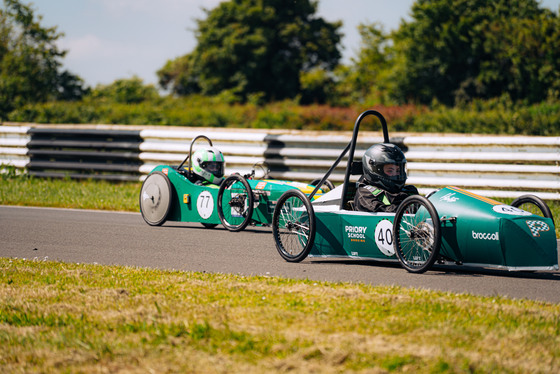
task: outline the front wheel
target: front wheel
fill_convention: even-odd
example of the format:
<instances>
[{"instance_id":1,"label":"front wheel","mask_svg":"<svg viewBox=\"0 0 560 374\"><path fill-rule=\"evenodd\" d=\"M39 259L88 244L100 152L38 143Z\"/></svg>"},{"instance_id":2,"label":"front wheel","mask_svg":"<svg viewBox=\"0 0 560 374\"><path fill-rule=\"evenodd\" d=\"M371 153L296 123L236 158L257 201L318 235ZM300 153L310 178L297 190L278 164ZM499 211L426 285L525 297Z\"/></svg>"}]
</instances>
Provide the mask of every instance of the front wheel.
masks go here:
<instances>
[{"instance_id":1,"label":"front wheel","mask_svg":"<svg viewBox=\"0 0 560 374\"><path fill-rule=\"evenodd\" d=\"M316 228L314 210L307 196L302 191L295 189L286 191L279 199L273 214L272 226L273 236L275 240L277 249L282 258L289 262L299 262L306 258L313 246Z\"/></svg>"},{"instance_id":2,"label":"front wheel","mask_svg":"<svg viewBox=\"0 0 560 374\"><path fill-rule=\"evenodd\" d=\"M218 212L219 218L223 226L230 231L236 232L245 229L251 220L254 206L254 197L250 186L245 178L237 174L233 174L221 183L218 193Z\"/></svg>"},{"instance_id":3,"label":"front wheel","mask_svg":"<svg viewBox=\"0 0 560 374\"><path fill-rule=\"evenodd\" d=\"M524 210L536 215L547 218L551 218L554 224L554 218L552 214L550 209L544 201L537 196L528 194L529 195L523 195L515 199L511 204L511 206Z\"/></svg>"},{"instance_id":4,"label":"front wheel","mask_svg":"<svg viewBox=\"0 0 560 374\"><path fill-rule=\"evenodd\" d=\"M142 216L146 223L152 226L158 226L163 224L166 220L170 210L173 196L171 184L167 176L161 172L155 171L147 176L142 185L139 198L139 203Z\"/></svg>"},{"instance_id":5,"label":"front wheel","mask_svg":"<svg viewBox=\"0 0 560 374\"><path fill-rule=\"evenodd\" d=\"M395 252L402 266L408 271L414 273L422 273L428 270L433 264L439 255L441 240L441 236L440 221L435 208L429 200L419 195L415 195L407 198L403 201L397 210L394 220L393 227L393 240Z\"/></svg>"}]
</instances>

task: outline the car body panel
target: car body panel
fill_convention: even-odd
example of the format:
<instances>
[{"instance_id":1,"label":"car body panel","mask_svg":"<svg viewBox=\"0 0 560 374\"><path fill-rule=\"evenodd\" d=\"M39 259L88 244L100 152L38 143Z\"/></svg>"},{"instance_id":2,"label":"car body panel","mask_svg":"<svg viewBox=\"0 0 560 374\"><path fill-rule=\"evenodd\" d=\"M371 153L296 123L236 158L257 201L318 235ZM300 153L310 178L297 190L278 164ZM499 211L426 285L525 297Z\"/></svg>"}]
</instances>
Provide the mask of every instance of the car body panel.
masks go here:
<instances>
[{"instance_id":1,"label":"car body panel","mask_svg":"<svg viewBox=\"0 0 560 374\"><path fill-rule=\"evenodd\" d=\"M442 239L440 253L444 260L467 265L484 266L512 270L558 270L557 244L553 220L542 217L455 187L446 187L431 195L429 199L437 210L441 223ZM341 210L337 204L337 191L332 190L314 203L317 231L309 257L340 257L363 258L387 261L397 261L393 247L392 226L395 214L389 213L375 213ZM334 204L324 204L330 197Z\"/></svg>"}]
</instances>

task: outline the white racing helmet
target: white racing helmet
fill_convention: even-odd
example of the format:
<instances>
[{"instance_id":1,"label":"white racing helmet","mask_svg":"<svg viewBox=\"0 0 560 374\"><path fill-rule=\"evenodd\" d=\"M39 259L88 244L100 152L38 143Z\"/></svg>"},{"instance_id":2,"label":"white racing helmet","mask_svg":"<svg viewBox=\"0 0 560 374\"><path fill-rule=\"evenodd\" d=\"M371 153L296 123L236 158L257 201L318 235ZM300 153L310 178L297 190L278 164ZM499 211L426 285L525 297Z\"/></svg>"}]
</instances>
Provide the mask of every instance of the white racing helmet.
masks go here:
<instances>
[{"instance_id":1,"label":"white racing helmet","mask_svg":"<svg viewBox=\"0 0 560 374\"><path fill-rule=\"evenodd\" d=\"M208 147L206 148L196 150L192 156L192 171L205 180L211 183L220 185L223 179L225 168L225 162L224 157L221 151L214 147Z\"/></svg>"}]
</instances>

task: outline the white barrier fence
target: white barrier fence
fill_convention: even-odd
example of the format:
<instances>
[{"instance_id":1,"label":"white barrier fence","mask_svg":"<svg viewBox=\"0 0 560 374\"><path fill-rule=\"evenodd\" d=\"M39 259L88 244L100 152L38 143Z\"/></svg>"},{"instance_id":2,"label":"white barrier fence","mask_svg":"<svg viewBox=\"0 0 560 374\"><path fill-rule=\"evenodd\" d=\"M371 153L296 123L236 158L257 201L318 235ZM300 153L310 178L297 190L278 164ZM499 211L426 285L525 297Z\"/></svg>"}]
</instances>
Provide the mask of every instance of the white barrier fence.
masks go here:
<instances>
[{"instance_id":1,"label":"white barrier fence","mask_svg":"<svg viewBox=\"0 0 560 374\"><path fill-rule=\"evenodd\" d=\"M69 176L75 178L94 178L124 180L141 180L158 164L177 165L187 157L192 139L199 135L207 135L226 157L226 173L238 172L247 174L255 163L265 162L271 171L270 176L277 179L309 181L322 177L350 140L352 134L343 132L325 132L194 128L146 128L127 126L79 126L20 124L6 124L0 127L0 164L10 165L41 177ZM501 197L514 197L527 193L534 193L545 199L560 199L560 137L406 134L396 133L390 140L404 149L408 162L409 183L420 187L421 192L427 192L446 185L458 186L486 196ZM383 141L381 133L361 132L355 157L360 157L370 144ZM343 180L346 163L342 161L329 178L334 184ZM194 147L205 145L204 140L200 140Z\"/></svg>"}]
</instances>

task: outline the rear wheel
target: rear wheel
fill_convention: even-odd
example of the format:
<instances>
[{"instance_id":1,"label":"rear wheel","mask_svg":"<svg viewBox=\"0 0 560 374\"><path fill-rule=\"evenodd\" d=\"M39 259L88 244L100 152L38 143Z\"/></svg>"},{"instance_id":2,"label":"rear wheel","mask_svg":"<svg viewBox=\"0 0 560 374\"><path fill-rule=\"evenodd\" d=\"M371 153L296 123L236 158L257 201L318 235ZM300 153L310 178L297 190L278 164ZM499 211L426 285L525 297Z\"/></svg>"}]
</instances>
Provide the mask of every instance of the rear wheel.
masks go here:
<instances>
[{"instance_id":1,"label":"rear wheel","mask_svg":"<svg viewBox=\"0 0 560 374\"><path fill-rule=\"evenodd\" d=\"M323 184L321 187L323 189L324 187L328 188L328 190L324 192L327 192L333 190L335 187L333 183L329 180L327 179ZM322 180L320 179L316 179L312 181L311 181L310 185L315 186Z\"/></svg>"},{"instance_id":2,"label":"rear wheel","mask_svg":"<svg viewBox=\"0 0 560 374\"><path fill-rule=\"evenodd\" d=\"M522 195L514 200L511 204L511 206L524 210L536 215L547 218L551 218L554 224L554 219L550 209L544 201L538 197L534 195Z\"/></svg>"},{"instance_id":3,"label":"rear wheel","mask_svg":"<svg viewBox=\"0 0 560 374\"><path fill-rule=\"evenodd\" d=\"M407 198L403 201L397 210L393 225L394 247L397 256L403 267L410 272L415 273L422 273L428 270L433 264L439 255L441 239L440 221L435 208L429 200L419 195L415 195Z\"/></svg>"},{"instance_id":4,"label":"rear wheel","mask_svg":"<svg viewBox=\"0 0 560 374\"><path fill-rule=\"evenodd\" d=\"M218 215L223 226L230 231L240 231L246 228L251 220L254 206L254 197L250 186L245 178L240 175L233 174L222 182L218 192Z\"/></svg>"},{"instance_id":5,"label":"rear wheel","mask_svg":"<svg viewBox=\"0 0 560 374\"><path fill-rule=\"evenodd\" d=\"M139 198L139 202L141 213L143 218L149 225L156 226L162 225L165 221L170 210L172 197L172 193L171 184L167 176L161 172L157 171L147 176L142 185Z\"/></svg>"},{"instance_id":6,"label":"rear wheel","mask_svg":"<svg viewBox=\"0 0 560 374\"><path fill-rule=\"evenodd\" d=\"M310 251L314 241L315 233L315 220L314 211L310 202L306 195L298 189L293 189L285 192L279 199L274 211L272 225L273 234L276 244L277 249L282 258L289 262L299 262L306 258Z\"/></svg>"}]
</instances>

